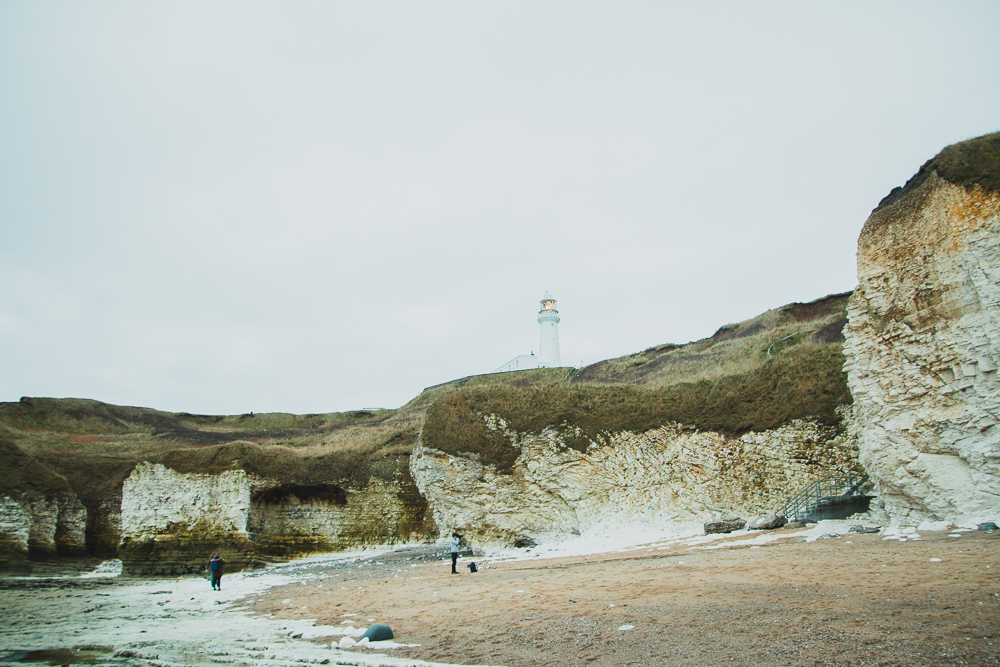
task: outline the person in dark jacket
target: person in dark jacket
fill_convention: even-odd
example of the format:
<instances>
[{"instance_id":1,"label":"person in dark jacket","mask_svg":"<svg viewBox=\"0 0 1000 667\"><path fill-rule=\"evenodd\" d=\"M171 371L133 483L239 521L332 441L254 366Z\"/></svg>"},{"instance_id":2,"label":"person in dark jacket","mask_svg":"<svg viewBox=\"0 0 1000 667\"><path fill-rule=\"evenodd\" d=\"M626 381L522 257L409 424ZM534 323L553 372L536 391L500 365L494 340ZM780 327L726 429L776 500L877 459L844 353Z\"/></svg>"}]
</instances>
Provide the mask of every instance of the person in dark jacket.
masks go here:
<instances>
[{"instance_id":1,"label":"person in dark jacket","mask_svg":"<svg viewBox=\"0 0 1000 667\"><path fill-rule=\"evenodd\" d=\"M452 564L452 574L458 574L456 567L460 544L462 536L455 531L454 530L450 543L450 549Z\"/></svg>"},{"instance_id":2,"label":"person in dark jacket","mask_svg":"<svg viewBox=\"0 0 1000 667\"><path fill-rule=\"evenodd\" d=\"M211 576L212 589L215 590L221 591L221 580L223 573L224 561L219 553L217 552L212 555L209 565L209 569Z\"/></svg>"}]
</instances>

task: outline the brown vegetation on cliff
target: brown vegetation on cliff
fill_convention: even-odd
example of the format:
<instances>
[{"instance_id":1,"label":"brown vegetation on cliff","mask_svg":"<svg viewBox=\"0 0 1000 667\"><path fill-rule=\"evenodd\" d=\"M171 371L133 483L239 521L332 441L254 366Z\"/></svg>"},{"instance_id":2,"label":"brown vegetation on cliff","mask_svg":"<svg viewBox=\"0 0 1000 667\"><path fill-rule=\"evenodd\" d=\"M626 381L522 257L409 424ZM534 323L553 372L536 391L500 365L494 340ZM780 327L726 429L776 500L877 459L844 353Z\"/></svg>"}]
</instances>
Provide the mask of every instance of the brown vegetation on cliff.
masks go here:
<instances>
[{"instance_id":1,"label":"brown vegetation on cliff","mask_svg":"<svg viewBox=\"0 0 1000 667\"><path fill-rule=\"evenodd\" d=\"M741 323L725 325L708 338L683 345L665 344L631 355L603 361L570 373L562 383L543 382L534 386L500 385L466 385L437 401L430 409L423 432L424 444L452 454L473 454L507 472L520 453L502 432L488 428L482 416L497 415L517 432L537 432L547 427L559 427L568 446L583 451L603 434L624 431L643 432L672 422L734 436L775 428L795 418L811 417L826 425L840 424L836 408L851 401L842 367L844 359L841 349L848 293L841 292L806 303L791 303Z\"/></svg>"},{"instance_id":2,"label":"brown vegetation on cliff","mask_svg":"<svg viewBox=\"0 0 1000 667\"><path fill-rule=\"evenodd\" d=\"M50 496L71 491L70 486L65 478L33 458L15 443L11 437L0 431L0 459L3 463L3 471L0 475L0 495L19 497L26 494L32 496Z\"/></svg>"},{"instance_id":3,"label":"brown vegetation on cliff","mask_svg":"<svg viewBox=\"0 0 1000 667\"><path fill-rule=\"evenodd\" d=\"M25 493L41 497L74 492L88 510L87 547L94 555L113 556L118 546L117 518L110 516L120 504L123 483L140 461L158 462L180 473L217 473L238 468L271 483L275 489L294 489L297 501L313 502L332 493L345 502L349 493L380 483L396 490L395 494L408 511L392 528L405 537L436 533L426 505L409 474L409 457L430 404L460 387L527 386L564 380L566 369L542 369L514 374L475 376L431 387L397 410L360 410L338 413L299 415L276 413L213 416L165 412L145 408L117 406L86 399L23 398L17 403L0 403L0 460L5 474L0 476L0 494L18 497ZM385 526L344 527L358 543L393 540Z\"/></svg>"},{"instance_id":4,"label":"brown vegetation on cliff","mask_svg":"<svg viewBox=\"0 0 1000 667\"><path fill-rule=\"evenodd\" d=\"M804 343L775 356L750 373L694 383L686 383L653 389L629 386L572 386L564 384L529 388L481 388L458 391L436 402L429 411L423 434L424 444L452 454L473 454L502 471L509 471L520 452L502 432L488 428L482 416L496 415L517 432L538 432L549 426L561 429L568 446L582 450L604 435L624 431L640 433L671 423L737 436L747 432L772 429L797 418L811 417L828 426L840 423L836 408L851 401L842 367L844 358L839 346Z\"/></svg>"},{"instance_id":5,"label":"brown vegetation on cliff","mask_svg":"<svg viewBox=\"0 0 1000 667\"><path fill-rule=\"evenodd\" d=\"M771 310L744 322L725 325L708 338L682 345L670 344L653 347L639 353L602 361L579 370L570 377L574 385L601 386L615 384L660 388L678 384L717 380L724 377L749 373L767 362L767 349L783 338L787 341L778 344L786 347L806 341L822 344L841 342L840 332L845 324L846 306L850 293L830 295L808 303L794 303ZM788 337L798 335L797 339L788 343Z\"/></svg>"},{"instance_id":6,"label":"brown vegetation on cliff","mask_svg":"<svg viewBox=\"0 0 1000 667\"><path fill-rule=\"evenodd\" d=\"M643 430L671 422L733 434L772 428L797 417L812 416L829 425L837 422L835 407L849 399L841 371L840 336L846 295L834 295L806 304L790 304L739 324L724 326L710 338L685 345L666 345L578 370L559 368L473 376L428 388L401 409L302 415L276 413L212 416L116 406L85 399L32 399L0 404L0 458L18 470L36 471L37 475L11 474L2 490L20 493L26 479L46 493L71 489L88 509L87 546L93 554L111 555L119 544L115 513L120 505L122 483L140 461L160 463L180 473L213 473L241 469L266 482L264 487L288 491L289 502L314 502L321 496L338 504L373 488L388 489L407 510L389 528L375 523L343 527L351 544L437 533L427 505L410 476L409 458L421 429L427 443L453 453L475 453L507 470L517 454L501 434L485 429L480 414L500 414L518 431L560 427L569 446L584 449L602 434L622 430ZM275 543L272 552L308 544L304 537L293 545Z\"/></svg>"},{"instance_id":7,"label":"brown vegetation on cliff","mask_svg":"<svg viewBox=\"0 0 1000 667\"><path fill-rule=\"evenodd\" d=\"M947 146L934 157L923 164L915 175L910 178L903 186L894 188L873 211L862 232L886 224L903 221L915 215L925 204L934 176L972 191L977 190L1000 194L1000 131Z\"/></svg>"}]
</instances>

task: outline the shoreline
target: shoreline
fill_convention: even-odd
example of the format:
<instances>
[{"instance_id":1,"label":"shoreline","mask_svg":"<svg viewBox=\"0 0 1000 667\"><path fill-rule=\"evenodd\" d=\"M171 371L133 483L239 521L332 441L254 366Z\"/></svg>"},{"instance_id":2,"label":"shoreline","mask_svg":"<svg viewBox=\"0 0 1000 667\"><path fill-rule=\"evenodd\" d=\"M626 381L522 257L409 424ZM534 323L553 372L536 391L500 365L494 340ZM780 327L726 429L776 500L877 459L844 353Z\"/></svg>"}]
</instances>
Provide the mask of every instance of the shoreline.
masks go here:
<instances>
[{"instance_id":1,"label":"shoreline","mask_svg":"<svg viewBox=\"0 0 1000 667\"><path fill-rule=\"evenodd\" d=\"M332 571L311 585L276 587L251 601L254 610L284 619L315 617L318 623L334 624L352 616L386 619L401 642L420 644L419 648L397 648L392 655L446 662L559 667L637 665L855 665L1000 664L1000 535L966 528L918 532L916 528L891 528L879 534L846 533L850 522L823 522L812 528L676 538L640 546L573 556L476 559L484 565L475 575L460 566L461 575L451 575L449 560L420 563L388 577L385 569L361 567L346 573Z\"/></svg>"},{"instance_id":2,"label":"shoreline","mask_svg":"<svg viewBox=\"0 0 1000 667\"><path fill-rule=\"evenodd\" d=\"M450 562L441 544L400 546L311 557L223 577L221 593L212 592L207 578L196 576L126 579L112 577L0 578L0 664L16 651L48 649L77 650L57 655L58 664L175 665L209 660L235 665L347 664L362 665L553 665L781 665L794 664L845 665L1000 664L1000 535L961 529L934 532L892 528L875 535L845 533L850 522L822 522L813 528L667 537L642 544L607 544L602 536L520 550L508 549L460 559L461 575L450 575ZM357 637L372 623L388 624L396 634L391 644L343 650L329 648L343 636ZM474 575L464 566L472 559L481 567Z\"/></svg>"},{"instance_id":3,"label":"shoreline","mask_svg":"<svg viewBox=\"0 0 1000 667\"><path fill-rule=\"evenodd\" d=\"M209 661L240 665L338 664L338 654L353 665L420 665L424 667L457 667L389 656L342 653L329 649L329 642L341 628L320 626L312 619L279 619L255 614L241 603L276 587L298 585L312 581L315 569L345 567L359 559L375 557L385 551L368 550L311 557L250 572L223 575L222 592L211 591L207 576L193 576L119 579L113 576L0 577L0 665L21 664L18 659L53 661L57 664L178 665ZM322 645L310 640L326 637Z\"/></svg>"}]
</instances>

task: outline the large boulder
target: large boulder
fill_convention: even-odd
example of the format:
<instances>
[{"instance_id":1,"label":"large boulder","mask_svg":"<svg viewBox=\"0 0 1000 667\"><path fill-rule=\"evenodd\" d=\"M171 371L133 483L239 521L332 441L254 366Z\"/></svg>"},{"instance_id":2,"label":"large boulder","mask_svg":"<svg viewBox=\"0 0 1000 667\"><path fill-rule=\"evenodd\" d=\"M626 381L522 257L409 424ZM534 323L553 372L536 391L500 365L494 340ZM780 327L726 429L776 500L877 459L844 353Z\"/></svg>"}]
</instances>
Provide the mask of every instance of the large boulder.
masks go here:
<instances>
[{"instance_id":1,"label":"large boulder","mask_svg":"<svg viewBox=\"0 0 1000 667\"><path fill-rule=\"evenodd\" d=\"M772 515L768 516L758 517L751 520L748 527L751 530L769 530L781 528L787 524L787 518L782 515Z\"/></svg>"},{"instance_id":2,"label":"large boulder","mask_svg":"<svg viewBox=\"0 0 1000 667\"><path fill-rule=\"evenodd\" d=\"M743 519L738 517L728 517L720 520L704 523L704 530L705 534L721 534L730 533L745 527L747 522Z\"/></svg>"},{"instance_id":3,"label":"large boulder","mask_svg":"<svg viewBox=\"0 0 1000 667\"><path fill-rule=\"evenodd\" d=\"M947 147L902 187L894 189L871 214L860 235L857 259L859 285L850 299L844 349L849 385L853 396L861 463L872 478L884 512L892 523L917 523L929 519L964 523L1000 519L1000 384L996 373L1000 363L1000 132Z\"/></svg>"},{"instance_id":4,"label":"large boulder","mask_svg":"<svg viewBox=\"0 0 1000 667\"><path fill-rule=\"evenodd\" d=\"M393 632L389 626L381 624L374 624L367 629L362 636L362 638L367 638L371 641L381 641L390 640L394 638Z\"/></svg>"}]
</instances>

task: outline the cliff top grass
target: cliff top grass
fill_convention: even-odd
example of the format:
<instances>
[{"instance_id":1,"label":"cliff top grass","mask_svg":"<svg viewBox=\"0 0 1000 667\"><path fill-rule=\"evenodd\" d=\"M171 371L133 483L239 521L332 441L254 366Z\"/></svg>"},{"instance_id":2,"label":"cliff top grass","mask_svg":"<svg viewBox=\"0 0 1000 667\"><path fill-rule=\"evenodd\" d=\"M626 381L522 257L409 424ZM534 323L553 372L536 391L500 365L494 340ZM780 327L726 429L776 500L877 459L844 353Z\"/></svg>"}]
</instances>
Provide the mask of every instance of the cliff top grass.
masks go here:
<instances>
[{"instance_id":1,"label":"cliff top grass","mask_svg":"<svg viewBox=\"0 0 1000 667\"><path fill-rule=\"evenodd\" d=\"M429 411L422 438L427 445L455 455L477 454L484 463L496 465L499 472L509 471L520 452L505 434L487 427L483 416L495 415L504 419L509 427L520 433L541 431L547 427L559 428L568 446L585 452L590 443L624 430L639 433L673 423L733 436L775 428L793 419L810 417L830 426L839 424L838 406L851 402L843 369L844 357L838 344L803 343L775 355L749 373L664 387L554 385L524 388L474 388L455 392L435 403Z\"/></svg>"},{"instance_id":2,"label":"cliff top grass","mask_svg":"<svg viewBox=\"0 0 1000 667\"><path fill-rule=\"evenodd\" d=\"M945 180L971 189L978 186L987 191L1000 192L1000 131L948 146L920 169L933 169Z\"/></svg>"},{"instance_id":3,"label":"cliff top grass","mask_svg":"<svg viewBox=\"0 0 1000 667\"><path fill-rule=\"evenodd\" d=\"M389 481L408 474L406 463L430 410L437 418L426 433L447 451L479 451L506 461L507 454L470 431L469 415L487 408L505 414L522 430L573 422L591 435L623 428L641 428L668 420L733 433L775 425L784 419L810 414L833 420L832 408L847 390L840 369L840 344L847 294L837 294L808 303L784 306L742 323L721 327L712 337L684 345L664 345L580 369L554 368L472 376L428 388L400 409L297 415L275 413L211 416L112 405L88 399L23 398L17 403L0 403L0 434L9 447L0 452L0 462L26 456L24 469L46 470L53 489L67 482L86 504L119 493L123 481L141 460L159 462L181 472L211 473L238 468L289 484L335 484L358 489L374 479ZM804 368L816 376L812 385L800 376ZM787 394L788 387L798 387L799 395Z\"/></svg>"},{"instance_id":4,"label":"cliff top grass","mask_svg":"<svg viewBox=\"0 0 1000 667\"><path fill-rule=\"evenodd\" d=\"M3 471L0 475L0 494L17 497L22 495L37 496L51 496L70 491L70 485L64 477L37 461L15 443L8 435L0 433L0 460L3 464Z\"/></svg>"},{"instance_id":5,"label":"cliff top grass","mask_svg":"<svg viewBox=\"0 0 1000 667\"><path fill-rule=\"evenodd\" d=\"M90 399L63 399L22 397L18 403L0 403L0 422L18 430L35 431L55 431L71 434L92 434L110 435L142 432L204 442L221 442L249 437L262 433L279 437L306 430L334 429L361 422L379 419L392 414L391 410L368 411L364 410L336 413L297 415L282 413L251 413L235 416L214 416L167 412L146 408L117 406Z\"/></svg>"},{"instance_id":6,"label":"cliff top grass","mask_svg":"<svg viewBox=\"0 0 1000 667\"><path fill-rule=\"evenodd\" d=\"M685 344L665 344L637 353L596 363L581 369L570 377L574 385L602 386L612 384L621 384L653 388L665 387L678 384L717 380L724 377L749 373L766 362L768 348L773 355L777 349L804 342L839 345L843 341L842 330L846 322L846 305L851 292L831 295L806 303L794 303L771 310L744 322L725 325L708 338Z\"/></svg>"},{"instance_id":7,"label":"cliff top grass","mask_svg":"<svg viewBox=\"0 0 1000 667\"><path fill-rule=\"evenodd\" d=\"M85 503L118 493L124 480L141 460L159 462L181 472L214 473L239 467L257 475L299 484L337 483L346 487L364 486L371 479L390 481L400 474L415 443L428 407L437 399L463 387L530 386L564 380L569 369L539 369L516 373L476 376L430 387L398 410L359 410L346 412L300 415L269 413L217 416L165 412L146 408L118 406L87 399L22 398L19 402L0 403L0 460L9 474L0 477L0 491L19 494L26 491L53 492L73 489Z\"/></svg>"},{"instance_id":8,"label":"cliff top grass","mask_svg":"<svg viewBox=\"0 0 1000 667\"><path fill-rule=\"evenodd\" d=\"M873 228L900 220L922 208L929 193L928 180L935 174L944 180L972 191L981 190L990 193L1000 193L1000 131L947 146L920 167L918 171L901 187L896 187L879 202L866 224L861 236Z\"/></svg>"},{"instance_id":9,"label":"cliff top grass","mask_svg":"<svg viewBox=\"0 0 1000 667\"><path fill-rule=\"evenodd\" d=\"M914 176L909 179L903 186L894 188L879 204L876 210L880 209L891 204L901 197L915 190L933 173L950 182L971 189L978 187L987 191L1000 192L1000 131L947 146L934 157L923 164Z\"/></svg>"}]
</instances>

